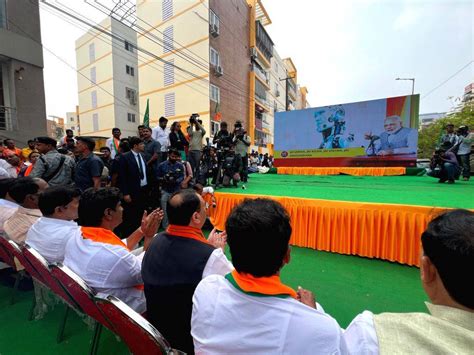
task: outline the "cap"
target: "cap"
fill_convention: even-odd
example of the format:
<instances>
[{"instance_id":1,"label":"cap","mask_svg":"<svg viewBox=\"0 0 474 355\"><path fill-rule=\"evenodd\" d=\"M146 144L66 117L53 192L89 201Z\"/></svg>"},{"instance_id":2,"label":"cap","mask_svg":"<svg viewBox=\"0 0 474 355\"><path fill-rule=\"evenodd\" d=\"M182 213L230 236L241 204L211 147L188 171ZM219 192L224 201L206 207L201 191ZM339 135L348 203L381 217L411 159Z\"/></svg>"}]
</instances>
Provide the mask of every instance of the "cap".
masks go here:
<instances>
[{"instance_id":1,"label":"cap","mask_svg":"<svg viewBox=\"0 0 474 355\"><path fill-rule=\"evenodd\" d=\"M42 137L37 137L35 140L36 142L46 144L50 144L55 147L56 147L57 143L58 142L54 139L50 137L44 136L40 136Z\"/></svg>"}]
</instances>

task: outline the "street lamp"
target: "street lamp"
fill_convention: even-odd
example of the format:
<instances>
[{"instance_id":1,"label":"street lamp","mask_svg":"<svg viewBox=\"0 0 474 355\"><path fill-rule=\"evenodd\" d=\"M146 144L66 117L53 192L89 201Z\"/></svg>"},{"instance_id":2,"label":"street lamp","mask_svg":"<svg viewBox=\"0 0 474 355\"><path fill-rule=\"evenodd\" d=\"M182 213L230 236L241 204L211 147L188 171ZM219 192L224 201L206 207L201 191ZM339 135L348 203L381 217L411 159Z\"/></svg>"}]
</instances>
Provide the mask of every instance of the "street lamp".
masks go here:
<instances>
[{"instance_id":1,"label":"street lamp","mask_svg":"<svg viewBox=\"0 0 474 355\"><path fill-rule=\"evenodd\" d=\"M414 95L414 88L415 82L415 78L397 78L394 80L408 80L412 81L412 95Z\"/></svg>"}]
</instances>

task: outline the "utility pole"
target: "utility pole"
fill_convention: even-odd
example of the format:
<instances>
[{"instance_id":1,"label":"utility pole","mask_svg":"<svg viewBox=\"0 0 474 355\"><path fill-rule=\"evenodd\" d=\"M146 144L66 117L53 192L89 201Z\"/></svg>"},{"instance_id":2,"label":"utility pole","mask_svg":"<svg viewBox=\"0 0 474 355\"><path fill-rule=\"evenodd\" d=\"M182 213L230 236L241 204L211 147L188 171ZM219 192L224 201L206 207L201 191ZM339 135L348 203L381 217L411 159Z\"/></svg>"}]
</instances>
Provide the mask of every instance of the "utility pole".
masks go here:
<instances>
[{"instance_id":1,"label":"utility pole","mask_svg":"<svg viewBox=\"0 0 474 355\"><path fill-rule=\"evenodd\" d=\"M414 95L414 88L415 82L415 78L397 78L394 80L407 80L412 81L412 95Z\"/></svg>"},{"instance_id":2,"label":"utility pole","mask_svg":"<svg viewBox=\"0 0 474 355\"><path fill-rule=\"evenodd\" d=\"M288 95L289 89L289 85L288 81L289 79L293 79L295 77L290 77L288 76L282 79L278 79L281 81L285 81L285 111L289 111L289 93Z\"/></svg>"}]
</instances>

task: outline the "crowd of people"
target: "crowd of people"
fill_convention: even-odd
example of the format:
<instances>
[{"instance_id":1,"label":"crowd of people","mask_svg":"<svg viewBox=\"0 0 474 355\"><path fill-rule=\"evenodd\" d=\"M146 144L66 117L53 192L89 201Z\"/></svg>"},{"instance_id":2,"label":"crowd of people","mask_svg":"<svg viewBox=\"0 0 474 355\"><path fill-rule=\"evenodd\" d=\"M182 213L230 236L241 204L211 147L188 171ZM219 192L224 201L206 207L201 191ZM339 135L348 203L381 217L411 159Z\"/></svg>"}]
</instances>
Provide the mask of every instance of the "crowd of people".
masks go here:
<instances>
[{"instance_id":1,"label":"crowd of people","mask_svg":"<svg viewBox=\"0 0 474 355\"><path fill-rule=\"evenodd\" d=\"M469 131L469 127L462 125L456 131L453 124L446 125L446 133L441 136L438 147L433 154L430 164L430 169L428 175L439 179L439 183L444 183L453 184L462 176L464 181L468 181L470 178L471 165L470 167L470 158L472 147L474 143L474 133Z\"/></svg>"},{"instance_id":2,"label":"crowd of people","mask_svg":"<svg viewBox=\"0 0 474 355\"><path fill-rule=\"evenodd\" d=\"M19 244L26 243L41 254L49 263L62 262L100 294L114 295L147 318L175 348L190 353L214 354L229 353L359 353L374 354L390 352L469 353L474 342L474 292L468 280L474 265L474 212L465 210L452 210L436 217L421 236L422 250L420 275L429 300L428 313L401 314L362 312L345 330L317 303L312 292L300 287L296 290L283 284L279 276L282 268L291 261L290 239L292 228L289 215L281 204L272 199L260 198L245 200L233 209L227 219L224 232L213 229L206 238L203 232L209 208L217 208L205 196L213 193L207 183L228 185L246 181L252 166L270 168L272 158L249 152L250 139L239 122L230 133L224 121L212 142L203 146L205 131L196 115L192 115L186 138L177 122L168 131L166 118L161 117L157 128L140 126L138 136L123 139L119 128L114 128L99 157L94 154L95 142L87 137L72 137L70 131L59 144L50 137L38 137L21 151L8 139L3 148L0 169L0 235ZM227 244L230 252L230 261L224 252Z\"/></svg>"}]
</instances>

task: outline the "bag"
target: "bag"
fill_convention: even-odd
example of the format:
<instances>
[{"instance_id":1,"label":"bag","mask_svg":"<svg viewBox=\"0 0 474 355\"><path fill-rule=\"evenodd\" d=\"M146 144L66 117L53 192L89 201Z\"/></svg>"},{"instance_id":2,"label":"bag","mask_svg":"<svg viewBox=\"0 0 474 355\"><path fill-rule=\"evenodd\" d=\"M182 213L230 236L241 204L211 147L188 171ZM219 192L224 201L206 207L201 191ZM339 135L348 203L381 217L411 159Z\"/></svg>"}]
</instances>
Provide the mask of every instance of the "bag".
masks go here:
<instances>
[{"instance_id":1,"label":"bag","mask_svg":"<svg viewBox=\"0 0 474 355\"><path fill-rule=\"evenodd\" d=\"M60 161L57 168L51 173L47 175L43 174L43 175L41 178L47 182L48 182L52 179L58 174L62 167L66 159L66 156L62 154L61 153ZM45 171L46 173L49 169L49 164L45 161L43 157L38 158L42 161L45 167Z\"/></svg>"}]
</instances>

